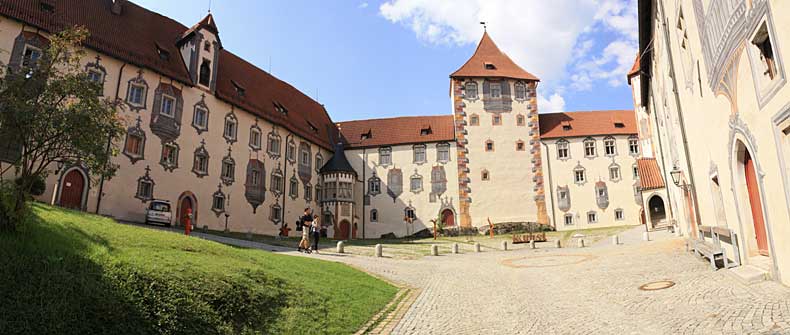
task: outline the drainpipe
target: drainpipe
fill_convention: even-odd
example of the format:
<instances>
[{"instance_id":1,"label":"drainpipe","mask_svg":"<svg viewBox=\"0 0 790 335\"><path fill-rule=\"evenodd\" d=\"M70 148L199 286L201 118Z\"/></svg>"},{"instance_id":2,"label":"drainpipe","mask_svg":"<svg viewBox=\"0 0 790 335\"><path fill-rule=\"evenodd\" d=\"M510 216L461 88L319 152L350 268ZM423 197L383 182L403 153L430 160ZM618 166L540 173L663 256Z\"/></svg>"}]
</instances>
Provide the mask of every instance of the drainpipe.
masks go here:
<instances>
[{"instance_id":1,"label":"drainpipe","mask_svg":"<svg viewBox=\"0 0 790 335\"><path fill-rule=\"evenodd\" d=\"M285 152L283 158L284 164L282 186L283 186L282 193L283 198L282 202L281 225L285 224L286 204L286 199L289 195L286 194L286 189L285 185L287 178L287 174L288 166L287 168L288 160L288 154L289 138L293 137L293 133L289 133L286 137L285 142ZM294 151L296 151L296 146L294 146ZM297 155L293 151L292 154Z\"/></svg>"},{"instance_id":2,"label":"drainpipe","mask_svg":"<svg viewBox=\"0 0 790 335\"><path fill-rule=\"evenodd\" d=\"M701 226L701 218L699 212L699 205L697 200L696 187L696 183L694 179L694 174L691 162L691 157L687 139L686 129L685 124L682 107L680 101L677 82L674 67L673 59L670 48L670 42L667 22L667 18L663 17L662 24L664 28L663 34L666 45L665 49L667 54L669 65L670 75L673 85L673 93L675 100L678 113L682 138L684 152L686 157L686 163L689 174L690 187L689 187L694 205L694 215L696 219L696 224ZM662 7L662 14L666 14L663 2L659 1Z\"/></svg>"},{"instance_id":3,"label":"drainpipe","mask_svg":"<svg viewBox=\"0 0 790 335\"><path fill-rule=\"evenodd\" d=\"M541 141L541 144L546 148L546 152L547 160L546 158L548 176L549 186L549 194L552 211L552 224L556 231L556 213L553 194L553 182L551 172L551 166L550 164L551 156L548 145L545 142Z\"/></svg>"},{"instance_id":4,"label":"drainpipe","mask_svg":"<svg viewBox=\"0 0 790 335\"><path fill-rule=\"evenodd\" d=\"M658 111L656 107L655 100L655 95L651 100L653 107L653 114L656 132L661 160L663 175L665 181L666 197L666 201L669 208L670 214L674 218L673 204L671 200L671 193L669 190L669 181L673 179L668 174L670 170L667 169L665 155L664 157L663 145L661 139L661 133L659 125L657 113ZM648 218L649 211L646 215L646 221ZM648 205L648 212L649 210L649 203ZM644 204L644 198L643 201Z\"/></svg>"},{"instance_id":5,"label":"drainpipe","mask_svg":"<svg viewBox=\"0 0 790 335\"><path fill-rule=\"evenodd\" d=\"M366 212L365 197L367 196L366 191L366 171L367 163L366 148L363 148L362 167L362 180L363 188L362 193L363 197L362 212L362 238L364 241L365 237L366 216Z\"/></svg>"},{"instance_id":6,"label":"drainpipe","mask_svg":"<svg viewBox=\"0 0 790 335\"><path fill-rule=\"evenodd\" d=\"M105 178L101 175L99 187L96 207L95 214L99 214L100 207L103 196L103 190ZM123 63L119 70L114 99L114 103L118 102L120 86L124 69L127 63ZM107 142L106 149L106 154L109 156L112 140L112 136L110 135ZM117 103L114 107L114 109L117 114Z\"/></svg>"}]
</instances>

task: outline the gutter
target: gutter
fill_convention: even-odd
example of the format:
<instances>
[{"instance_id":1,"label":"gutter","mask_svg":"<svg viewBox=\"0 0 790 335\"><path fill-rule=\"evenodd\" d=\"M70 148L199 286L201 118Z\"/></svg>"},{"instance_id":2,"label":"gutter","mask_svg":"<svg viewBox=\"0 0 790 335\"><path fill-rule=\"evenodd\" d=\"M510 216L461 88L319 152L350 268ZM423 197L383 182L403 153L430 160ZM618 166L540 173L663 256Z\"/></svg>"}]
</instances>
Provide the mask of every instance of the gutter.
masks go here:
<instances>
[{"instance_id":1,"label":"gutter","mask_svg":"<svg viewBox=\"0 0 790 335\"><path fill-rule=\"evenodd\" d=\"M103 188L105 179L103 175L100 179L97 202L96 207L95 214L99 214L100 207L103 196ZM119 98L119 93L122 76L125 66L129 63L125 63L120 67L116 86L114 101L116 104ZM110 151L112 140L112 136L108 136L108 139L106 147L106 152L108 156ZM115 112L117 113L117 103L114 107Z\"/></svg>"},{"instance_id":2,"label":"gutter","mask_svg":"<svg viewBox=\"0 0 790 335\"><path fill-rule=\"evenodd\" d=\"M286 200L289 195L286 194L287 191L285 186L287 178L288 162L288 148L289 138L293 138L293 134L290 130L289 133L286 137L284 144L285 144L285 151L283 154L282 159L284 160L283 169L283 174L282 187L283 187L281 195L283 196L281 210L281 225L285 224L286 206ZM294 150L297 150L296 146L294 146ZM292 153L297 156L295 152Z\"/></svg>"},{"instance_id":3,"label":"gutter","mask_svg":"<svg viewBox=\"0 0 790 335\"><path fill-rule=\"evenodd\" d=\"M547 160L546 158L549 186L549 194L552 211L552 224L556 231L556 211L554 202L553 189L553 181L551 173L552 169L550 164L551 158L548 145L545 142L541 141L541 143L546 149Z\"/></svg>"}]
</instances>

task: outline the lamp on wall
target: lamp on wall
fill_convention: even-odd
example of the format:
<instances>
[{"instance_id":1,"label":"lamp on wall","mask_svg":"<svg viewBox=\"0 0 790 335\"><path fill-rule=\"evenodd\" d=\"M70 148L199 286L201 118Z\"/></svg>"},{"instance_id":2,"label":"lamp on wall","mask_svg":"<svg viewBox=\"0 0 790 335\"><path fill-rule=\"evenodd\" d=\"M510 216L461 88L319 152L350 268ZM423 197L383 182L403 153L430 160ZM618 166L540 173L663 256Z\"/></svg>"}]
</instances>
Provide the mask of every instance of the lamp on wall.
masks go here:
<instances>
[{"instance_id":1,"label":"lamp on wall","mask_svg":"<svg viewBox=\"0 0 790 335\"><path fill-rule=\"evenodd\" d=\"M681 186L682 172L677 166L674 166L672 171L670 173L672 179L674 184L679 187Z\"/></svg>"}]
</instances>

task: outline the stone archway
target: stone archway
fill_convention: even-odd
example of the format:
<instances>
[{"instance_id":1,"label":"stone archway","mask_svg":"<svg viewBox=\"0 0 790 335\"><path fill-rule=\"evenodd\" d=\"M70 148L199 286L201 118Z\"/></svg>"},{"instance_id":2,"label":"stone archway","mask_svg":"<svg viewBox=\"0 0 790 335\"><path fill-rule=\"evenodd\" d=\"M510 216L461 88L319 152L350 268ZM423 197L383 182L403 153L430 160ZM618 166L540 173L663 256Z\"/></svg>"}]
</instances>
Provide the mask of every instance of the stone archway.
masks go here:
<instances>
[{"instance_id":1,"label":"stone archway","mask_svg":"<svg viewBox=\"0 0 790 335\"><path fill-rule=\"evenodd\" d=\"M648 203L648 214L651 226L655 227L666 222L666 212L665 203L663 199L660 195L654 194L649 198Z\"/></svg>"},{"instance_id":2,"label":"stone archway","mask_svg":"<svg viewBox=\"0 0 790 335\"><path fill-rule=\"evenodd\" d=\"M80 210L85 210L89 185L89 180L85 171L80 166L73 166L62 173L58 187L56 204L59 206L71 209Z\"/></svg>"},{"instance_id":3,"label":"stone archway","mask_svg":"<svg viewBox=\"0 0 790 335\"><path fill-rule=\"evenodd\" d=\"M175 222L180 226L184 226L183 220L186 214L187 208L191 208L192 212L192 219L191 224L194 230L198 225L198 202L196 197L193 193L189 191L185 191L179 196L177 204L176 203L177 208L174 214L177 216Z\"/></svg>"}]
</instances>

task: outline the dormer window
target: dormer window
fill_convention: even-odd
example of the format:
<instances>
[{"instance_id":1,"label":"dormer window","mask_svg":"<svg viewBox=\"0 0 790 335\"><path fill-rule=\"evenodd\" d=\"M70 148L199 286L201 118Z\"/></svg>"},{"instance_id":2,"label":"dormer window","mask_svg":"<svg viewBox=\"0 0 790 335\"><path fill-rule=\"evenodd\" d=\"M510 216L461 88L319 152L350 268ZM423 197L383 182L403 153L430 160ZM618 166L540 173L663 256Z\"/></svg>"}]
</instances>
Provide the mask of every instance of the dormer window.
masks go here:
<instances>
[{"instance_id":1,"label":"dormer window","mask_svg":"<svg viewBox=\"0 0 790 335\"><path fill-rule=\"evenodd\" d=\"M572 127L570 123L571 122L566 121L562 121L562 123L561 123L563 131L569 131L573 128Z\"/></svg>"},{"instance_id":2,"label":"dormer window","mask_svg":"<svg viewBox=\"0 0 790 335\"><path fill-rule=\"evenodd\" d=\"M318 131L318 128L313 124L309 121L307 121L307 123L311 131L316 132Z\"/></svg>"},{"instance_id":3,"label":"dormer window","mask_svg":"<svg viewBox=\"0 0 790 335\"><path fill-rule=\"evenodd\" d=\"M625 128L625 123L620 120L615 120L613 123L615 128Z\"/></svg>"},{"instance_id":4,"label":"dormer window","mask_svg":"<svg viewBox=\"0 0 790 335\"><path fill-rule=\"evenodd\" d=\"M372 132L373 131L369 130L366 132L361 134L360 137L361 140L366 140L372 138Z\"/></svg>"},{"instance_id":5,"label":"dormer window","mask_svg":"<svg viewBox=\"0 0 790 335\"><path fill-rule=\"evenodd\" d=\"M245 88L235 81L231 80L231 82L239 98L240 97L244 97L245 95Z\"/></svg>"},{"instance_id":6,"label":"dormer window","mask_svg":"<svg viewBox=\"0 0 790 335\"><path fill-rule=\"evenodd\" d=\"M204 86L209 88L211 76L211 61L204 59L200 67L199 76L199 84Z\"/></svg>"},{"instance_id":7,"label":"dormer window","mask_svg":"<svg viewBox=\"0 0 790 335\"><path fill-rule=\"evenodd\" d=\"M156 44L157 53L162 60L168 60L169 58L169 52L162 47L160 45Z\"/></svg>"},{"instance_id":8,"label":"dormer window","mask_svg":"<svg viewBox=\"0 0 790 335\"><path fill-rule=\"evenodd\" d=\"M288 111L284 106L279 103L275 101L276 102L273 102L276 113L277 112L284 116L287 116L288 112ZM309 124L309 121L308 122Z\"/></svg>"},{"instance_id":9,"label":"dormer window","mask_svg":"<svg viewBox=\"0 0 790 335\"><path fill-rule=\"evenodd\" d=\"M485 69L488 70L496 70L496 66L492 63L485 63Z\"/></svg>"},{"instance_id":10,"label":"dormer window","mask_svg":"<svg viewBox=\"0 0 790 335\"><path fill-rule=\"evenodd\" d=\"M432 133L432 129L429 127L423 127L420 132L420 135L423 136L431 135Z\"/></svg>"}]
</instances>

